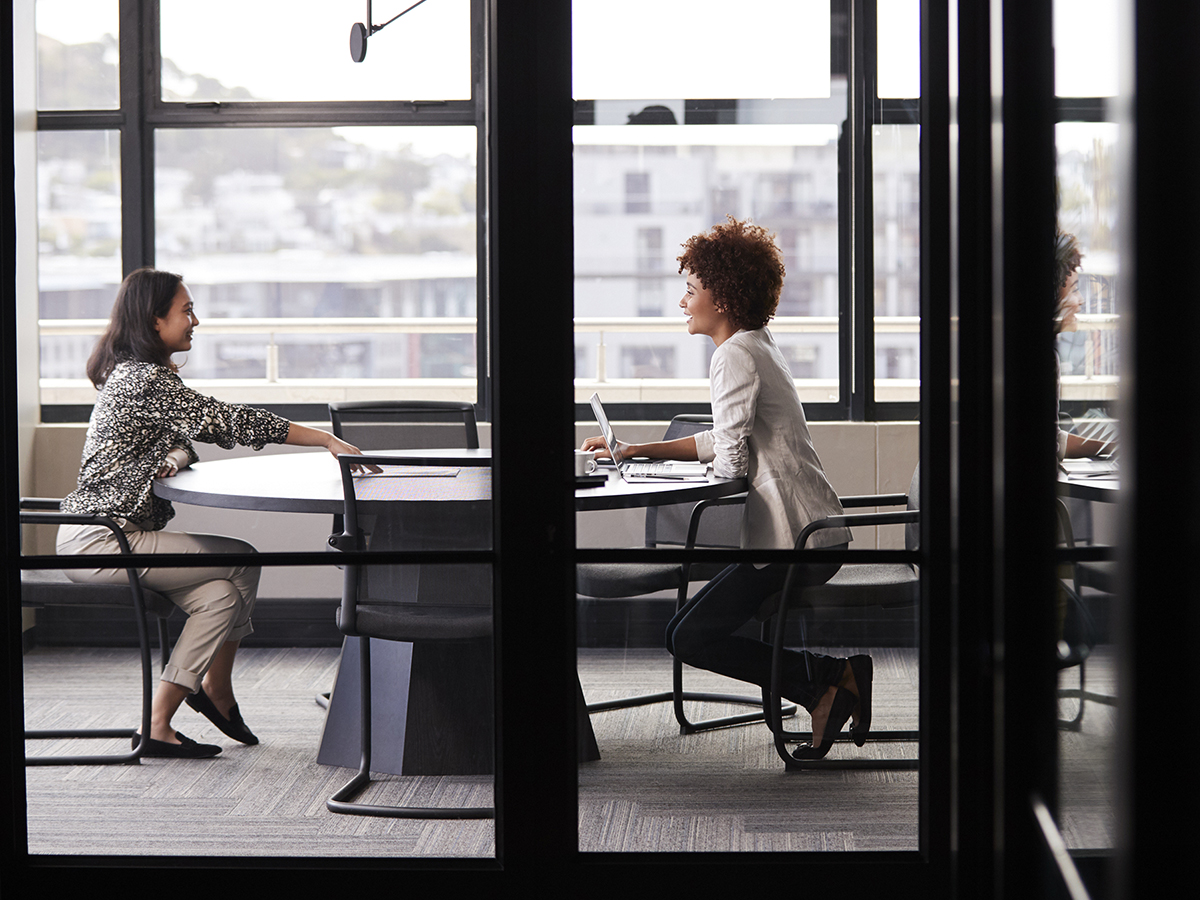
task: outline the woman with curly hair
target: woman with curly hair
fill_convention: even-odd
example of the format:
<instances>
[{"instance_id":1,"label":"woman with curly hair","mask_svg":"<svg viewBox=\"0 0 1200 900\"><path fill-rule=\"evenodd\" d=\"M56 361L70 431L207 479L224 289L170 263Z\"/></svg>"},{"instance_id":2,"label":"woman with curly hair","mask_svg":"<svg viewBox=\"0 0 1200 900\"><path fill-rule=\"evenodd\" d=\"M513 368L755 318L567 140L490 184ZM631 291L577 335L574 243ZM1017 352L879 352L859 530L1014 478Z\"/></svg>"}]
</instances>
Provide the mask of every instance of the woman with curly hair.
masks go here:
<instances>
[{"instance_id":1,"label":"woman with curly hair","mask_svg":"<svg viewBox=\"0 0 1200 900\"><path fill-rule=\"evenodd\" d=\"M748 549L790 549L807 523L844 512L816 454L788 365L766 326L777 308L785 272L782 256L771 234L760 226L728 217L728 221L687 240L678 259L687 287L679 305L685 312L689 334L705 334L717 345L709 366L713 429L672 441L619 446L624 457L711 461L717 477L747 477L749 485L742 522L741 547ZM788 564L736 564L723 570L674 616L665 633L668 649L683 662L765 687L770 683L771 648L766 643L734 634L784 585ZM853 718L852 737L861 747L869 730L872 663L866 655L842 659L801 651L786 651L782 695L806 708L812 716L813 744L796 749L797 758L823 758L849 718ZM818 530L807 545L815 548L844 549L851 538L848 528ZM808 564L802 567L804 584L823 584L838 571L840 564ZM582 448L607 455L601 438L588 438Z\"/></svg>"},{"instance_id":2,"label":"woman with curly hair","mask_svg":"<svg viewBox=\"0 0 1200 900\"><path fill-rule=\"evenodd\" d=\"M191 441L211 442L228 449L238 444L259 449L268 443L323 447L335 456L360 450L326 432L293 423L264 410L219 401L184 386L171 355L191 349L193 329L199 324L189 290L178 275L143 267L131 273L119 287L109 324L87 364L88 377L99 390L87 431L77 488L61 502L65 512L112 517L122 529L134 553L254 553L252 545L231 537L165 531L164 527L174 514L171 503L153 494L153 479L172 476L198 459ZM259 742L242 719L230 679L240 641L254 630L251 621L261 571L259 567L206 565L198 559L198 566L186 568L151 568L140 573L143 585L165 595L188 615L152 702L150 735L134 734L134 749L144 740L144 757L205 758L221 752L220 746L195 742L172 728L172 716L184 702L214 723L226 735L248 746ZM119 554L116 538L102 525L64 525L59 528L57 547L60 554ZM67 569L71 580L119 584L128 578L123 568Z\"/></svg>"}]
</instances>

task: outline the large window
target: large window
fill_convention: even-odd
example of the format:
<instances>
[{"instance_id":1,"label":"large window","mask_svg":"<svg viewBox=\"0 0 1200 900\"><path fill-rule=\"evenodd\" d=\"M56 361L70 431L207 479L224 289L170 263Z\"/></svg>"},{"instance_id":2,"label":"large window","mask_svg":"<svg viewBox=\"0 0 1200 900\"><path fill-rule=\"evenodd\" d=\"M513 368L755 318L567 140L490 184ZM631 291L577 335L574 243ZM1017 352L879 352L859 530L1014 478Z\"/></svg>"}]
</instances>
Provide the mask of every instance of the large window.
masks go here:
<instances>
[{"instance_id":1,"label":"large window","mask_svg":"<svg viewBox=\"0 0 1200 900\"><path fill-rule=\"evenodd\" d=\"M444 0L423 5L371 44L378 49L358 66L349 61L345 34L355 10L328 3L121 4L74 0L41 0L37 3L39 119L39 317L41 321L41 398L47 417L78 417L92 400L83 367L124 273L142 264L179 272L191 286L202 323L185 374L218 396L238 381L237 399L296 408L309 403L316 418L325 400L383 395L478 400L484 370L475 328L484 287L478 273L480 108L472 87L480 83L470 0ZM156 67L138 67L138 58L158 61ZM269 35L273 52L262 51L263 35Z\"/></svg>"},{"instance_id":2,"label":"large window","mask_svg":"<svg viewBox=\"0 0 1200 900\"><path fill-rule=\"evenodd\" d=\"M679 320L680 276L675 258L684 239L730 216L750 219L774 232L787 264L785 287L771 328L786 355L809 418L915 418L919 389L919 79L916 2L879 4L878 19L863 28L879 40L852 43L847 27L848 6L839 0L801 3L753 3L742 21L772 22L769 35L757 28L746 59L737 56L741 31L717 4L688 4L686 15L675 15L671 4L636 12L640 28L614 30L610 6L578 1L574 6L576 349L576 396L582 418L591 392L598 389L630 418L664 418L683 410L701 411L706 403L709 350L687 339ZM614 45L637 66L611 66ZM679 60L719 59L722 66L678 65ZM638 365L632 360L664 360L672 347L672 364ZM856 79L869 89L851 98L848 86ZM671 51L660 39L669 32Z\"/></svg>"}]
</instances>

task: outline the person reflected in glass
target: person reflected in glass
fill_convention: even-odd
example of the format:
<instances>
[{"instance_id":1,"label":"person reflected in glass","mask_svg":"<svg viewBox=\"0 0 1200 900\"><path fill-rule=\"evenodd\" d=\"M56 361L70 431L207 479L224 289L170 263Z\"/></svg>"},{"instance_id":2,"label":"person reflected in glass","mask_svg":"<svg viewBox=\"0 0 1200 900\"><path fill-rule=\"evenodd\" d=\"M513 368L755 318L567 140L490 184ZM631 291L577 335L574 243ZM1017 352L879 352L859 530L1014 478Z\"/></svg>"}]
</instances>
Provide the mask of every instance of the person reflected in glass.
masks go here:
<instances>
[{"instance_id":1,"label":"person reflected in glass","mask_svg":"<svg viewBox=\"0 0 1200 900\"><path fill-rule=\"evenodd\" d=\"M1077 316L1083 303L1078 286L1082 255L1077 239L1073 234L1058 230L1055 243L1055 293L1057 304L1054 320L1054 334L1077 331L1078 326ZM1063 430L1060 423L1057 432L1057 454L1059 459L1095 457L1115 449L1112 442L1088 438ZM1056 354L1056 397L1061 402L1061 376L1059 362Z\"/></svg>"},{"instance_id":2,"label":"person reflected in glass","mask_svg":"<svg viewBox=\"0 0 1200 900\"><path fill-rule=\"evenodd\" d=\"M713 429L671 441L618 445L623 456L712 462L715 476L748 479L749 485L742 521L741 546L746 549L790 549L807 523L844 512L814 448L789 367L766 325L777 309L785 273L784 261L772 235L760 226L728 217L726 222L687 240L678 261L687 286L680 303L690 334L708 336L716 346L710 364ZM727 567L701 589L672 619L666 630L666 647L682 662L767 688L770 684L772 648L764 642L735 634L747 621L770 614L771 598L782 590L788 564L737 564ZM783 662L783 696L810 711L814 743L796 748L797 758L823 758L850 719L855 743L862 746L870 726L871 657L864 655L839 658L788 649ZM815 531L808 548L845 549L852 535L847 527ZM800 565L801 584L812 585L826 583L841 567L837 563ZM585 439L582 449L609 456L602 437Z\"/></svg>"},{"instance_id":3,"label":"person reflected in glass","mask_svg":"<svg viewBox=\"0 0 1200 900\"><path fill-rule=\"evenodd\" d=\"M76 489L61 502L63 512L112 517L122 529L134 553L254 553L254 546L232 537L164 531L174 512L170 502L153 494L154 479L171 477L198 460L192 441L211 442L227 449L240 444L257 450L269 443L324 447L333 455L361 451L329 433L290 422L266 410L218 401L186 387L171 356L191 350L197 319L191 294L179 275L143 267L129 274L118 290L109 323L87 363L87 375L99 391L88 426ZM253 631L251 618L261 570L258 566L199 566L192 568L152 568L140 573L142 584L166 596L188 615L153 698L150 735L143 756L198 759L218 754L221 746L195 742L172 728L172 717L184 701L233 739L251 746L259 741L242 719L232 685L233 664L241 641ZM116 537L102 525L64 525L60 527L56 545L60 554L119 554ZM126 583L124 568L67 569L72 581Z\"/></svg>"}]
</instances>

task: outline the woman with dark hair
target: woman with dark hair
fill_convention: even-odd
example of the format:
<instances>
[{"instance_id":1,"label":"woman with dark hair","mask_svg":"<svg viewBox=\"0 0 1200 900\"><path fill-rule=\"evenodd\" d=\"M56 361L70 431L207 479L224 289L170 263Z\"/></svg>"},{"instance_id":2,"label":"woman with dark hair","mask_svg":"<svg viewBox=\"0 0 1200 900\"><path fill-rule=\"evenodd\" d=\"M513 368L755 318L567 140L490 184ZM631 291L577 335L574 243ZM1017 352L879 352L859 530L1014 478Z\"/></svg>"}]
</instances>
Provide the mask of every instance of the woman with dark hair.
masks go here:
<instances>
[{"instance_id":1,"label":"woman with dark hair","mask_svg":"<svg viewBox=\"0 0 1200 900\"><path fill-rule=\"evenodd\" d=\"M358 449L326 432L291 423L267 411L219 401L184 386L171 355L191 349L193 329L199 324L190 293L180 276L143 267L129 274L118 291L109 324L87 364L88 377L99 390L87 433L77 488L61 502L65 512L111 516L123 530L134 553L254 553L252 545L230 537L163 531L174 512L170 503L152 493L153 479L172 476L198 459L191 442L196 440L230 448L238 444L260 449L269 442L324 447L332 454L359 453ZM144 585L165 595L189 615L153 699L151 729L144 755L151 757L197 758L219 754L221 747L195 742L171 728L171 719L183 701L209 719L226 735L247 745L259 742L242 720L231 683L233 664L241 640L253 631L251 620L261 569L247 566L200 566L193 568L148 569L140 574ZM57 544L59 554L118 554L116 538L104 526L68 525L60 527ZM68 576L77 581L122 583L127 577L123 569L69 569Z\"/></svg>"},{"instance_id":2,"label":"woman with dark hair","mask_svg":"<svg viewBox=\"0 0 1200 900\"><path fill-rule=\"evenodd\" d=\"M1055 286L1056 310L1054 320L1054 334L1074 331L1078 328L1077 315L1082 305L1082 298L1078 290L1079 270L1083 254L1079 248L1077 238L1072 234L1060 230L1056 233L1055 250ZM1112 449L1109 442L1088 438L1066 431L1059 427L1057 431L1057 451L1059 459L1093 457ZM1058 361L1056 356L1056 381Z\"/></svg>"},{"instance_id":3,"label":"woman with dark hair","mask_svg":"<svg viewBox=\"0 0 1200 900\"><path fill-rule=\"evenodd\" d=\"M749 549L790 549L807 523L844 512L816 454L788 365L766 326L778 304L785 272L782 256L771 235L759 226L729 218L727 222L688 240L678 259L681 273L686 273L686 292L680 302L691 334L707 334L717 347L709 364L713 429L673 441L619 446L625 457L710 461L719 477L745 477L750 481L742 522L741 547ZM765 687L770 685L771 648L766 643L734 633L759 613L766 600L782 589L788 564L737 564L724 569L678 612L667 627L666 647L683 662ZM854 718L852 737L861 747L870 725L871 657L835 658L803 651L787 651L783 664L784 696L804 706L812 714L813 745L796 749L797 757L820 758L827 753L848 719ZM818 530L807 545L812 548L844 549L851 538L849 528ZM837 572L840 564L808 564L801 567L804 584L823 584ZM582 448L607 455L602 438L588 438Z\"/></svg>"}]
</instances>

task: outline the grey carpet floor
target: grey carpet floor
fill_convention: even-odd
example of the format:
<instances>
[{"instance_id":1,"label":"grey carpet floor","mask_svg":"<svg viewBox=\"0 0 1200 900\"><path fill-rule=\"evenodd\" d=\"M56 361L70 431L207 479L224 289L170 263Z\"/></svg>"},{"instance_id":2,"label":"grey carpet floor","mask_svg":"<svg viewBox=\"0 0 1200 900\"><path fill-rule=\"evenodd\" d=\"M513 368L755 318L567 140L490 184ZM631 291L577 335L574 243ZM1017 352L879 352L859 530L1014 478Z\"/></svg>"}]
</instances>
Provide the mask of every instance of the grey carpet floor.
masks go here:
<instances>
[{"instance_id":1,"label":"grey carpet floor","mask_svg":"<svg viewBox=\"0 0 1200 900\"><path fill-rule=\"evenodd\" d=\"M226 749L218 758L204 761L147 760L140 766L69 766L26 769L29 849L32 854L360 857L490 857L494 852L494 822L390 820L332 815L323 804L353 773L314 762L325 712L312 699L332 683L337 664L336 649L244 649L235 676L244 716L264 741L252 749L233 743L185 706L175 718L176 727L194 739L219 743ZM917 849L918 783L916 771L853 770L785 773L762 724L681 736L668 704L593 714L602 759L579 767L579 849L589 852L899 850ZM38 648L25 657L27 726L133 724L139 691L136 653L128 650ZM1115 710L1092 703L1079 732L1063 733L1063 830L1071 847L1111 847L1112 817L1107 774ZM667 688L670 682L669 659L658 650L580 650L580 676L589 702ZM917 665L913 650L875 650L875 725L883 729L917 727ZM493 791L490 777L385 777L363 797L370 802L488 805ZM848 742L835 745L832 755L915 755L915 745L871 743L861 750ZM687 670L687 689L744 693L744 686L707 673ZM1088 666L1089 688L1111 687L1111 662L1101 654ZM710 703L691 707L692 718L741 712L743 708ZM62 752L67 742L29 742L29 752ZM114 748L118 742L95 741L91 748Z\"/></svg>"}]
</instances>

